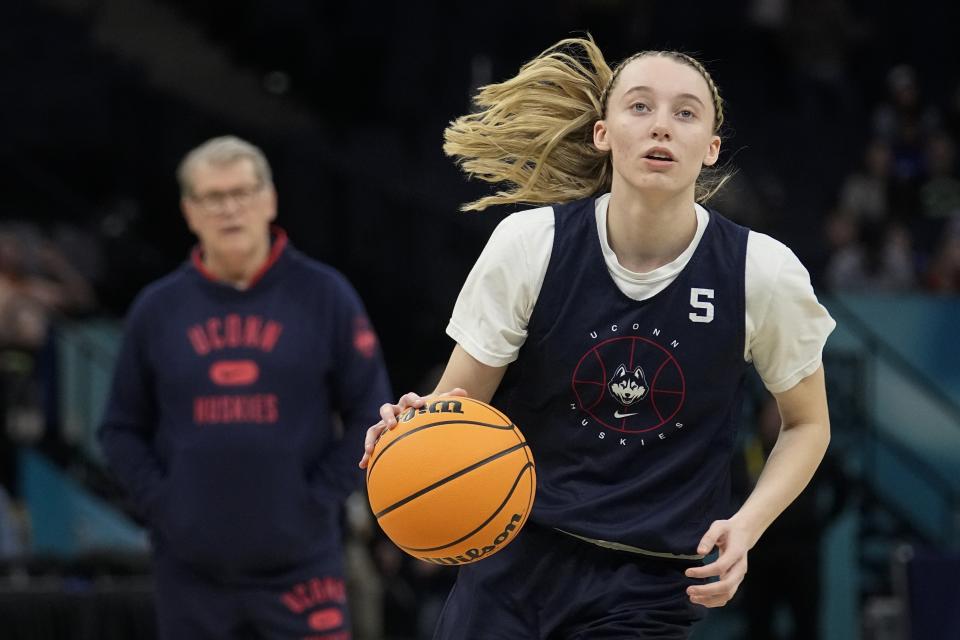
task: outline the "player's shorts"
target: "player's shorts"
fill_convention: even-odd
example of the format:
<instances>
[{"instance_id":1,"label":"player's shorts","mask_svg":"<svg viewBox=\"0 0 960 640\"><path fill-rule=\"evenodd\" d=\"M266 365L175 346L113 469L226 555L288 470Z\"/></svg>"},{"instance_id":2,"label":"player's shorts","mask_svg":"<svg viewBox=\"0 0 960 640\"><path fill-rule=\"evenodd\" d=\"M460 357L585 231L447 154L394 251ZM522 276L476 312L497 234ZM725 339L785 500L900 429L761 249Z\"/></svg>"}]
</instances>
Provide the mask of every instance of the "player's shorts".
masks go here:
<instances>
[{"instance_id":1,"label":"player's shorts","mask_svg":"<svg viewBox=\"0 0 960 640\"><path fill-rule=\"evenodd\" d=\"M350 640L350 620L345 591L343 568L337 557L319 558L292 569L227 580L199 573L163 553L155 559L156 607L160 640L197 640L262 638L273 640Z\"/></svg>"},{"instance_id":2,"label":"player's shorts","mask_svg":"<svg viewBox=\"0 0 960 640\"><path fill-rule=\"evenodd\" d=\"M694 624L705 616L706 608L690 602L685 588L705 581L686 577L683 571L702 562L658 558L603 548L528 522L521 534L505 548L491 557L462 567L442 613L434 640L504 640L535 639L549 640L686 639Z\"/></svg>"}]
</instances>

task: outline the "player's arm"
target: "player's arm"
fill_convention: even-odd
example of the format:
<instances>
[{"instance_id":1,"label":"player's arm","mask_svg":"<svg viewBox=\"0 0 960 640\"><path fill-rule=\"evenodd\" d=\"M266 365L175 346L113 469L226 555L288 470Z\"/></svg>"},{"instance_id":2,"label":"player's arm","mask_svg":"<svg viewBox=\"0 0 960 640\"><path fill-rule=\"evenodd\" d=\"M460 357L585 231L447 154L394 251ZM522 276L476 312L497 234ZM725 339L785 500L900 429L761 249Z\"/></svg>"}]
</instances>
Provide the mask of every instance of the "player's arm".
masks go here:
<instances>
[{"instance_id":1,"label":"player's arm","mask_svg":"<svg viewBox=\"0 0 960 640\"><path fill-rule=\"evenodd\" d=\"M468 396L484 402L490 402L502 379L507 366L494 367L482 363L472 356L458 344L454 348L443 374L435 390L427 396L421 396L414 392L407 393L395 404L388 403L381 406L380 411L381 420L367 430L363 456L359 464L361 468L365 468L377 441L385 430L394 428L397 423L396 417L407 408L419 408L425 405L434 397L440 395Z\"/></svg>"},{"instance_id":2,"label":"player's arm","mask_svg":"<svg viewBox=\"0 0 960 640\"><path fill-rule=\"evenodd\" d=\"M823 366L788 391L775 394L782 422L780 434L751 495L733 518L743 524L751 533L753 543L802 491L806 487L823 458L830 440L830 429Z\"/></svg>"},{"instance_id":3,"label":"player's arm","mask_svg":"<svg viewBox=\"0 0 960 640\"><path fill-rule=\"evenodd\" d=\"M722 606L734 595L747 570L747 554L770 524L797 496L808 483L821 460L829 442L829 422L821 353L835 323L817 299L806 270L792 251L771 237L751 232L748 240L746 290L746 360L752 360L766 387L775 396L781 418L781 429L777 442L751 495L733 518L713 522L700 542L698 553L708 554L714 547L719 549L719 559L708 565L688 570L690 577L719 577L717 582L689 587L690 599L706 606Z\"/></svg>"},{"instance_id":4,"label":"player's arm","mask_svg":"<svg viewBox=\"0 0 960 640\"><path fill-rule=\"evenodd\" d=\"M699 544L698 553L707 554L716 546L720 556L711 564L686 570L688 576L697 578L720 577L717 582L689 587L688 592L692 601L708 607L724 606L733 596L747 572L747 553L757 542L768 527L799 494L809 482L825 453L830 439L830 429L823 370L822 366L788 390L774 394L782 420L781 431L754 490L740 509L728 520L719 520L713 523Z\"/></svg>"},{"instance_id":5,"label":"player's arm","mask_svg":"<svg viewBox=\"0 0 960 640\"><path fill-rule=\"evenodd\" d=\"M454 348L443 374L432 395L446 395L450 390L459 389L463 390L467 396L485 402L490 402L505 373L507 366L490 366L481 362L472 356L458 344Z\"/></svg>"}]
</instances>

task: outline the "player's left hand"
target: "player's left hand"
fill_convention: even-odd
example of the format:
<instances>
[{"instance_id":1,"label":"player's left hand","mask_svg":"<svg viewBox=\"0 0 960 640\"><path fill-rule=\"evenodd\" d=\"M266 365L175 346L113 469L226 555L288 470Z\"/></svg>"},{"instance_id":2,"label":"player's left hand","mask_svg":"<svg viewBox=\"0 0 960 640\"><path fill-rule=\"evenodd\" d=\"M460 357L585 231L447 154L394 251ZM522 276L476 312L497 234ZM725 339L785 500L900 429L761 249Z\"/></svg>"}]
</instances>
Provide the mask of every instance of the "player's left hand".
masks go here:
<instances>
[{"instance_id":1,"label":"player's left hand","mask_svg":"<svg viewBox=\"0 0 960 640\"><path fill-rule=\"evenodd\" d=\"M687 593L692 602L711 608L724 606L733 598L747 572L747 556L750 546L750 534L730 520L718 520L713 522L698 545L698 554L708 554L716 547L719 551L719 557L713 562L704 566L688 568L685 573L689 578L700 578L720 577L718 581L687 587Z\"/></svg>"}]
</instances>

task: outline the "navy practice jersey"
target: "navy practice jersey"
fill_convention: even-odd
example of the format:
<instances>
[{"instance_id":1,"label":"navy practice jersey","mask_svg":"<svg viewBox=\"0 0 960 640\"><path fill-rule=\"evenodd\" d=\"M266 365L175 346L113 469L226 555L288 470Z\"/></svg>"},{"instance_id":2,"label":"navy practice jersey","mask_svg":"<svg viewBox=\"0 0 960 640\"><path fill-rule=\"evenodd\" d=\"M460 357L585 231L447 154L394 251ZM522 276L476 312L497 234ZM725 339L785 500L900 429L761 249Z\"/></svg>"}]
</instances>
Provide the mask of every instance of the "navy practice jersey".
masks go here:
<instances>
[{"instance_id":1,"label":"navy practice jersey","mask_svg":"<svg viewBox=\"0 0 960 640\"><path fill-rule=\"evenodd\" d=\"M627 297L616 287L604 261L596 225L594 198L555 207L554 244L543 285L529 321L528 336L515 363L510 366L493 402L517 424L528 440L536 460L538 490L531 520L575 535L656 553L695 557L699 541L713 520L729 515L729 464L740 413L742 384L747 365L744 360L745 261L748 230L711 211L710 223L689 263L671 284L654 296L641 302Z\"/></svg>"},{"instance_id":2,"label":"navy practice jersey","mask_svg":"<svg viewBox=\"0 0 960 640\"><path fill-rule=\"evenodd\" d=\"M339 511L343 500L363 479L356 462L369 421L391 396L378 342L358 296L342 275L294 250L279 231L266 268L247 290L238 290L207 275L197 252L183 267L145 289L130 311L100 438L108 461L149 523L157 547L194 566L216 570L219 576L288 567L340 543ZM335 423L334 414L342 416L342 428Z\"/></svg>"}]
</instances>

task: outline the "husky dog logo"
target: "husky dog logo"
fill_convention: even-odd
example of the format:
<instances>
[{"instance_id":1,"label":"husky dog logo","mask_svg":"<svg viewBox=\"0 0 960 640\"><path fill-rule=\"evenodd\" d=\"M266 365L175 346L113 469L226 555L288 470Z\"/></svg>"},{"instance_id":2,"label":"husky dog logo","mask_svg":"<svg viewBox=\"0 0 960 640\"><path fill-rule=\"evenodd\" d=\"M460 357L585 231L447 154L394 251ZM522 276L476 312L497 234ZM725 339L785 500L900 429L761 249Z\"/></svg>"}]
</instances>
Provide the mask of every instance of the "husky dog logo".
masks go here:
<instances>
[{"instance_id":1,"label":"husky dog logo","mask_svg":"<svg viewBox=\"0 0 960 640\"><path fill-rule=\"evenodd\" d=\"M627 407L646 397L649 389L643 370L639 366L628 372L625 365L621 364L616 370L609 385L610 392L623 406Z\"/></svg>"},{"instance_id":2,"label":"husky dog logo","mask_svg":"<svg viewBox=\"0 0 960 640\"><path fill-rule=\"evenodd\" d=\"M582 356L573 370L571 385L575 401L570 408L583 412L579 424L586 426L592 421L604 428L623 433L651 433L674 424L687 397L687 387L682 367L670 349L650 339L638 336L619 335L612 338L594 343Z\"/></svg>"}]
</instances>

